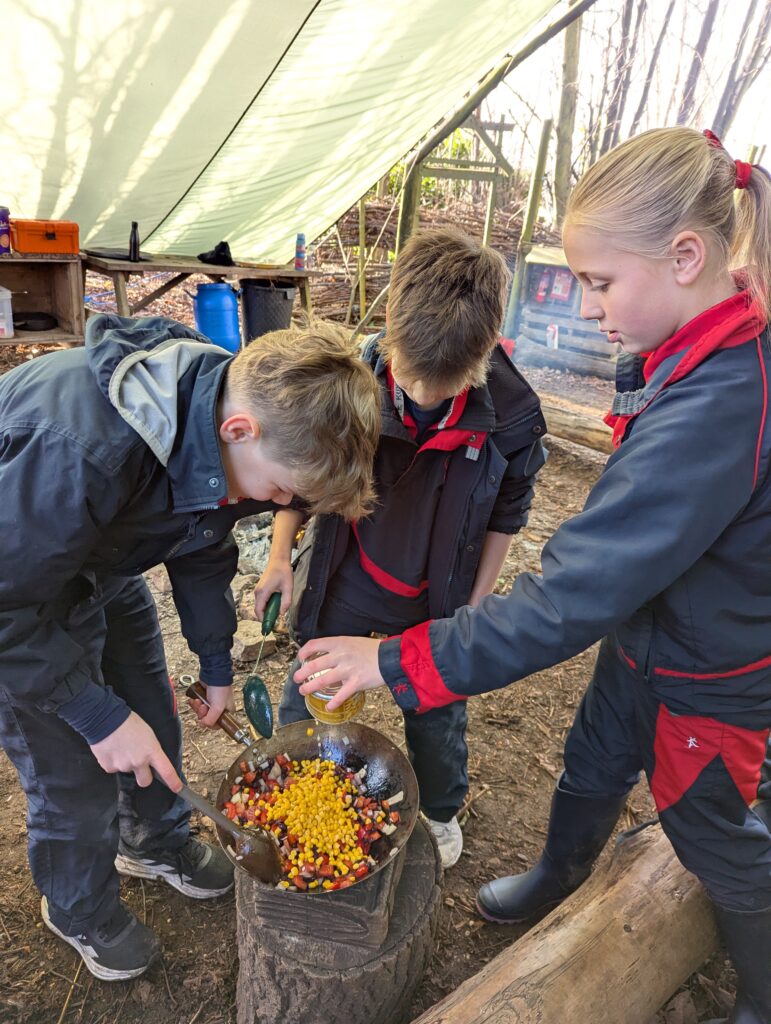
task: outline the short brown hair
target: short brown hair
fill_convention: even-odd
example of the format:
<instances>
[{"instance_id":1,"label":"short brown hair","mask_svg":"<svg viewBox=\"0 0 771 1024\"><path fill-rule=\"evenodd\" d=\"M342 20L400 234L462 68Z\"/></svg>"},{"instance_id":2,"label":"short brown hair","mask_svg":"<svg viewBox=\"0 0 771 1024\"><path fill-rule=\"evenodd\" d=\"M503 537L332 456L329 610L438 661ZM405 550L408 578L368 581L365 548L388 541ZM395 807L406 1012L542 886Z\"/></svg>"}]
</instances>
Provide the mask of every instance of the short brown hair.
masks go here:
<instances>
[{"instance_id":1,"label":"short brown hair","mask_svg":"<svg viewBox=\"0 0 771 1024\"><path fill-rule=\"evenodd\" d=\"M449 387L456 391L483 384L487 375L490 356L501 329L509 276L504 260L497 252L476 242L457 228L438 228L417 233L410 238L399 253L391 276L388 305L388 327L381 347L388 361L395 352L403 374L426 385Z\"/></svg>"},{"instance_id":2,"label":"short brown hair","mask_svg":"<svg viewBox=\"0 0 771 1024\"><path fill-rule=\"evenodd\" d=\"M350 333L334 324L316 320L302 327L276 331L258 338L236 356L227 370L226 387L229 400L243 402L258 420L271 457L296 473L300 498L308 502L312 512L337 513L352 520L370 512L373 500L372 467L380 429L380 401L378 384L370 368L361 361L358 348L350 341Z\"/></svg>"}]
</instances>

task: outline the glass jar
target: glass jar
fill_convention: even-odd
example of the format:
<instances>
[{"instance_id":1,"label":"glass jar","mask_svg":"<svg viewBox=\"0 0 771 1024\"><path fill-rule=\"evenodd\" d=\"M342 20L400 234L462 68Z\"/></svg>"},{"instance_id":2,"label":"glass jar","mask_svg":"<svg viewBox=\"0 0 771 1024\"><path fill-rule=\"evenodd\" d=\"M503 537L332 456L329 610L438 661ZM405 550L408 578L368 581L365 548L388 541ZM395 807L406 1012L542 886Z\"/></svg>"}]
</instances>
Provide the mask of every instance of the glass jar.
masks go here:
<instances>
[{"instance_id":1,"label":"glass jar","mask_svg":"<svg viewBox=\"0 0 771 1024\"><path fill-rule=\"evenodd\" d=\"M349 721L358 715L365 705L365 696L364 692L358 692L348 698L337 708L330 711L327 706L329 701L339 692L342 684L336 683L325 686L321 684L317 690L305 696L305 703L309 712L315 720L327 724L339 724ZM310 676L308 681L319 679L330 670L324 669Z\"/></svg>"}]
</instances>

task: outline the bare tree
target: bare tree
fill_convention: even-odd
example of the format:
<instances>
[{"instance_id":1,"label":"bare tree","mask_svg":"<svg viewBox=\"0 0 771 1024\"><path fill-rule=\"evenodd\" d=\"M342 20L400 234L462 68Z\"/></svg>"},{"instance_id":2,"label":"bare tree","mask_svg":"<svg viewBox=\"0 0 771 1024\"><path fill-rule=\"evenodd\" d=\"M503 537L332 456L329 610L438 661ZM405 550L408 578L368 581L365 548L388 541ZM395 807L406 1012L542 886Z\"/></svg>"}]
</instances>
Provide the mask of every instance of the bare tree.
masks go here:
<instances>
[{"instance_id":1,"label":"bare tree","mask_svg":"<svg viewBox=\"0 0 771 1024\"><path fill-rule=\"evenodd\" d=\"M619 142L621 126L628 95L632 66L637 52L641 26L646 12L647 0L638 0L634 29L630 39L625 40L625 56L623 72L616 91L611 130L610 148L614 147Z\"/></svg>"},{"instance_id":2,"label":"bare tree","mask_svg":"<svg viewBox=\"0 0 771 1024\"><path fill-rule=\"evenodd\" d=\"M634 0L624 0L621 18L621 29L619 42L616 49L614 82L610 94L604 130L600 147L600 156L612 148L614 131L622 96L623 82L625 77L628 60L628 48L631 22L634 5Z\"/></svg>"},{"instance_id":3,"label":"bare tree","mask_svg":"<svg viewBox=\"0 0 771 1024\"><path fill-rule=\"evenodd\" d=\"M588 161L587 166L591 166L597 160L601 137L601 130L603 113L610 88L611 64L611 49L600 42L600 51L603 55L602 82L602 88L596 106L590 106L589 116L587 124L588 150ZM592 39L597 40L597 34L592 30Z\"/></svg>"},{"instance_id":4,"label":"bare tree","mask_svg":"<svg viewBox=\"0 0 771 1024\"><path fill-rule=\"evenodd\" d=\"M709 0L693 55L688 75L682 95L680 107L677 118L677 124L682 125L687 123L691 120L694 110L697 83L704 63L706 52L719 4L719 0Z\"/></svg>"},{"instance_id":5,"label":"bare tree","mask_svg":"<svg viewBox=\"0 0 771 1024\"><path fill-rule=\"evenodd\" d=\"M750 29L757 5L758 0L751 0L748 8L735 54L713 120L712 128L720 137L728 133L741 101L769 60L771 49L769 45L769 35L771 31L771 4L765 3L757 29L751 34ZM744 61L740 71L739 68L744 56Z\"/></svg>"},{"instance_id":6,"label":"bare tree","mask_svg":"<svg viewBox=\"0 0 771 1024\"><path fill-rule=\"evenodd\" d=\"M575 125L577 97L581 25L581 19L577 18L565 30L562 72L562 85L556 133L556 150L554 186L557 226L561 227L563 221L570 185L572 142Z\"/></svg>"},{"instance_id":7,"label":"bare tree","mask_svg":"<svg viewBox=\"0 0 771 1024\"><path fill-rule=\"evenodd\" d=\"M663 42L667 34L670 21L676 0L670 0L668 7L665 14L661 29L654 46L648 66L639 102L630 127L630 135L635 135L646 107L650 90Z\"/></svg>"}]
</instances>

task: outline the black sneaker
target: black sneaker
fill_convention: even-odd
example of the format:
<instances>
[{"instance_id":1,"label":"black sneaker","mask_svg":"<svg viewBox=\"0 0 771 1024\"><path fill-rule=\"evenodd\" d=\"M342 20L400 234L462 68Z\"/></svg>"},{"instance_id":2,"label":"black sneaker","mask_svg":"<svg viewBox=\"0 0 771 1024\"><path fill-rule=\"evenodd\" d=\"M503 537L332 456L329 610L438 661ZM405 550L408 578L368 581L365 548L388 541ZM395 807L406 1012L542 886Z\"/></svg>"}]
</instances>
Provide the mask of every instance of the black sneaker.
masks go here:
<instances>
[{"instance_id":1,"label":"black sneaker","mask_svg":"<svg viewBox=\"0 0 771 1024\"><path fill-rule=\"evenodd\" d=\"M78 951L89 971L98 979L110 981L130 979L141 975L160 956L160 946L157 938L151 930L142 924L121 901L111 917L99 925L85 928L81 933L74 935L63 934L50 920L47 899L43 895L41 903L42 918L47 927L55 934Z\"/></svg>"},{"instance_id":2,"label":"black sneaker","mask_svg":"<svg viewBox=\"0 0 771 1024\"><path fill-rule=\"evenodd\" d=\"M220 848L204 843L191 836L181 848L164 853L144 854L133 852L121 843L115 862L116 868L120 874L147 879L162 879L185 895L199 900L225 895L233 886L234 867Z\"/></svg>"}]
</instances>

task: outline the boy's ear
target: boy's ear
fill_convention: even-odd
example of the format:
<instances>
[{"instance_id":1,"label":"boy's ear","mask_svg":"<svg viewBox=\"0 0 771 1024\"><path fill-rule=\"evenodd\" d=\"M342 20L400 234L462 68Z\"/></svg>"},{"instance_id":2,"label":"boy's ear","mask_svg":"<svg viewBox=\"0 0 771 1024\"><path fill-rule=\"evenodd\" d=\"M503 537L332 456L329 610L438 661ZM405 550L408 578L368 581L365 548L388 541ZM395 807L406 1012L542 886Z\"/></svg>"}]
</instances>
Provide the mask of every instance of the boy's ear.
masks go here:
<instances>
[{"instance_id":1,"label":"boy's ear","mask_svg":"<svg viewBox=\"0 0 771 1024\"><path fill-rule=\"evenodd\" d=\"M235 444L259 439L261 435L260 424L254 416L245 412L235 412L222 421L219 427L219 436L224 443Z\"/></svg>"},{"instance_id":2,"label":"boy's ear","mask_svg":"<svg viewBox=\"0 0 771 1024\"><path fill-rule=\"evenodd\" d=\"M691 231L682 231L673 240L671 250L673 257L673 267L675 278L679 284L686 285L692 284L703 270L707 261L707 250L704 240L698 233Z\"/></svg>"}]
</instances>

